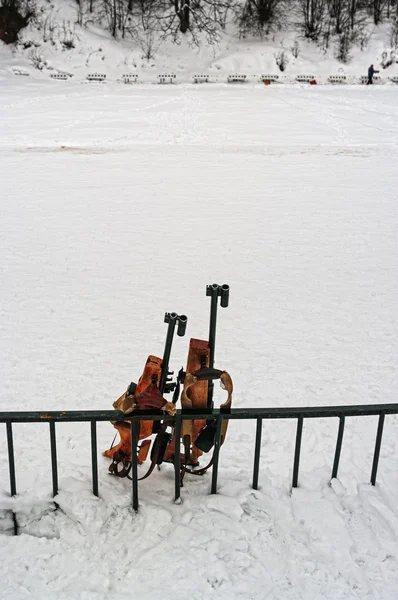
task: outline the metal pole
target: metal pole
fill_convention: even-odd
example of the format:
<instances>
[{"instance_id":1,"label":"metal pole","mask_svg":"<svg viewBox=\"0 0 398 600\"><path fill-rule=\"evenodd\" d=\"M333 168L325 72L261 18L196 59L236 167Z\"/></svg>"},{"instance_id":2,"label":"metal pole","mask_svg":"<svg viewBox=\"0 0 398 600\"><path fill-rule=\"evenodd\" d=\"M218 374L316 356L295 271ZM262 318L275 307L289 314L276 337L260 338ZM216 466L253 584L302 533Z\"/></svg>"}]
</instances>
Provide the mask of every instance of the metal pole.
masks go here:
<instances>
[{"instance_id":1,"label":"metal pole","mask_svg":"<svg viewBox=\"0 0 398 600\"><path fill-rule=\"evenodd\" d=\"M219 286L216 284L212 284L214 285L207 286L207 291L211 297L210 319L209 332L209 348L210 352L209 359L209 367L212 368L214 367L215 350L216 332L217 313L218 303L218 292ZM213 403L214 383L211 379L208 383L208 396L207 407L212 409Z\"/></svg>"},{"instance_id":2,"label":"metal pole","mask_svg":"<svg viewBox=\"0 0 398 600\"><path fill-rule=\"evenodd\" d=\"M168 374L168 368L170 357L173 339L176 322L178 315L174 312L170 313L166 313L164 319L168 326L165 345L162 363L162 370L161 377L159 385L159 389L162 394L164 393L167 378Z\"/></svg>"},{"instance_id":3,"label":"metal pole","mask_svg":"<svg viewBox=\"0 0 398 600\"><path fill-rule=\"evenodd\" d=\"M14 447L13 442L12 423L8 421L6 424L7 437L8 447L9 471L10 479L10 488L11 496L16 496L16 485L15 466Z\"/></svg>"},{"instance_id":4,"label":"metal pole","mask_svg":"<svg viewBox=\"0 0 398 600\"><path fill-rule=\"evenodd\" d=\"M212 483L211 490L211 494L217 494L217 484L218 470L219 456L221 441L221 430L223 418L221 414L217 418L217 423L215 437L215 443L213 455Z\"/></svg>"},{"instance_id":5,"label":"metal pole","mask_svg":"<svg viewBox=\"0 0 398 600\"><path fill-rule=\"evenodd\" d=\"M175 477L175 502L178 502L180 498L181 471L180 448L181 424L181 418L178 414L176 417L174 436L175 434L175 455L174 459Z\"/></svg>"},{"instance_id":6,"label":"metal pole","mask_svg":"<svg viewBox=\"0 0 398 600\"><path fill-rule=\"evenodd\" d=\"M51 454L52 474L53 496L54 497L58 494L58 483L57 460L56 441L55 424L54 420L49 422L50 432L50 440Z\"/></svg>"},{"instance_id":7,"label":"metal pole","mask_svg":"<svg viewBox=\"0 0 398 600\"><path fill-rule=\"evenodd\" d=\"M13 440L12 425L11 421L7 421L6 424L7 439L8 449L9 471L10 481L10 490L11 496L16 496L16 485L15 464L14 449ZM16 515L14 511L12 511L13 523L14 535L18 535L18 525Z\"/></svg>"},{"instance_id":8,"label":"metal pole","mask_svg":"<svg viewBox=\"0 0 398 600\"><path fill-rule=\"evenodd\" d=\"M293 477L292 486L293 488L298 487L298 477L299 467L300 455L301 443L303 423L303 416L298 416L297 426L295 452L293 472Z\"/></svg>"},{"instance_id":9,"label":"metal pole","mask_svg":"<svg viewBox=\"0 0 398 600\"><path fill-rule=\"evenodd\" d=\"M253 481L252 485L253 489L258 489L258 478L259 474L260 454L261 448L262 426L262 418L257 418L256 434L255 451L254 463L253 474Z\"/></svg>"},{"instance_id":10,"label":"metal pole","mask_svg":"<svg viewBox=\"0 0 398 600\"><path fill-rule=\"evenodd\" d=\"M91 447L92 469L93 494L98 497L98 475L97 452L97 438L96 421L92 419L91 424Z\"/></svg>"},{"instance_id":11,"label":"metal pole","mask_svg":"<svg viewBox=\"0 0 398 600\"><path fill-rule=\"evenodd\" d=\"M339 418L339 424L338 433L335 452L333 467L332 472L332 479L337 477L338 470L341 451L345 424L345 416L341 415Z\"/></svg>"},{"instance_id":12,"label":"metal pole","mask_svg":"<svg viewBox=\"0 0 398 600\"><path fill-rule=\"evenodd\" d=\"M381 445L383 430L385 415L384 413L380 413L379 418L376 439L375 448L372 468L371 477L371 484L374 486L376 483L376 478L377 472L380 453Z\"/></svg>"},{"instance_id":13,"label":"metal pole","mask_svg":"<svg viewBox=\"0 0 398 600\"><path fill-rule=\"evenodd\" d=\"M209 337L209 346L210 352L209 363L209 367L212 368L214 367L215 350L216 332L217 313L218 303L218 284L215 288L215 283L211 288L211 305L210 314Z\"/></svg>"},{"instance_id":14,"label":"metal pole","mask_svg":"<svg viewBox=\"0 0 398 600\"><path fill-rule=\"evenodd\" d=\"M138 497L138 466L137 445L139 426L140 422L133 417L131 421L131 439L132 461L132 505L134 510L138 511L139 504Z\"/></svg>"}]
</instances>

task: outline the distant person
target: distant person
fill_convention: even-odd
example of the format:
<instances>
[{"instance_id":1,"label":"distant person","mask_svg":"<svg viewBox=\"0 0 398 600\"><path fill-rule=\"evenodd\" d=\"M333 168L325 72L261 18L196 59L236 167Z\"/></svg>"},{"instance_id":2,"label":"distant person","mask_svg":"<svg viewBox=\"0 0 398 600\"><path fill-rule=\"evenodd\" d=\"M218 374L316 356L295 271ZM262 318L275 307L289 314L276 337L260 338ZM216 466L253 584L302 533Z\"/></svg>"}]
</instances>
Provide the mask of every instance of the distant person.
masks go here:
<instances>
[{"instance_id":1,"label":"distant person","mask_svg":"<svg viewBox=\"0 0 398 600\"><path fill-rule=\"evenodd\" d=\"M380 72L374 69L374 65L373 64L369 67L368 72L368 80L367 85L369 85L373 83L373 77L375 73L379 73Z\"/></svg>"}]
</instances>

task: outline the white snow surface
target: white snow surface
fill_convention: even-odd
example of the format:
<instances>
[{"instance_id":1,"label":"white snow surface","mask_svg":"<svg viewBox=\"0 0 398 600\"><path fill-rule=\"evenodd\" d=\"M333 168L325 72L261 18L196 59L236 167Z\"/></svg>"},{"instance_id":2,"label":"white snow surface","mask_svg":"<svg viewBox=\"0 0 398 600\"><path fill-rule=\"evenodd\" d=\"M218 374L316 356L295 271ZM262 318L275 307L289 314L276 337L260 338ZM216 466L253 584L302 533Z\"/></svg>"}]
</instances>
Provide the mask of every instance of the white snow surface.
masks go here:
<instances>
[{"instance_id":1,"label":"white snow surface","mask_svg":"<svg viewBox=\"0 0 398 600\"><path fill-rule=\"evenodd\" d=\"M209 304L204 286L214 282L231 284L230 307L219 310L216 365L231 372L235 387L234 406L309 406L397 402L397 256L398 120L396 87L216 86L87 86L3 77L0 89L1 236L1 365L0 410L106 409L141 372L148 354L163 355L165 310L189 315L187 337L176 339L170 364L177 370L185 363L189 337L207 337ZM210 477L186 477L180 506L173 503L173 467L167 464L140 485L140 511L131 510L131 482L109 476L107 458L99 457L100 498L92 496L89 424L57 424L59 480L58 510L52 502L48 424L14 425L18 496L10 499L5 428L0 428L0 551L1 599L101 600L110 599L170 600L184 595L195 600L392 600L398 596L397 416L386 416L377 486L369 485L377 422L373 417L347 418L338 479L330 481L338 419L305 420L298 489L291 489L296 421L264 421L259 491L251 490L255 422L231 422L220 457L219 494L209 495ZM108 448L115 432L109 423L98 424L98 451ZM13 538L11 509L16 512L21 534ZM225 397L217 391L217 403Z\"/></svg>"}]
</instances>

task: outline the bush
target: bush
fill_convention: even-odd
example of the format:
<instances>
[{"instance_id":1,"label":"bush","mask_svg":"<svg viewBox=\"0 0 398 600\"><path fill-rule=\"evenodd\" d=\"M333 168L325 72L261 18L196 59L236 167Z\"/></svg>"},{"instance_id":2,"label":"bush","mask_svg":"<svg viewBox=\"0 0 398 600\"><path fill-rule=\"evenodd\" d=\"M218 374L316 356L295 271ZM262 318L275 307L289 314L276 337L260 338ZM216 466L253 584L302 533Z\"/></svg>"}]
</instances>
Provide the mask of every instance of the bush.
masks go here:
<instances>
[{"instance_id":1,"label":"bush","mask_svg":"<svg viewBox=\"0 0 398 600\"><path fill-rule=\"evenodd\" d=\"M63 21L61 38L61 42L64 49L70 49L75 48L75 43L77 36L75 32L74 28L72 29L70 22Z\"/></svg>"},{"instance_id":2,"label":"bush","mask_svg":"<svg viewBox=\"0 0 398 600\"><path fill-rule=\"evenodd\" d=\"M34 12L30 4L21 0L0 0L0 39L7 44L15 43L17 41L20 30L27 26L28 23Z\"/></svg>"},{"instance_id":3,"label":"bush","mask_svg":"<svg viewBox=\"0 0 398 600\"><path fill-rule=\"evenodd\" d=\"M397 57L396 52L393 48L389 50L385 51L382 54L381 61L381 65L383 69L385 69L397 62Z\"/></svg>"},{"instance_id":4,"label":"bush","mask_svg":"<svg viewBox=\"0 0 398 600\"><path fill-rule=\"evenodd\" d=\"M296 40L295 40L293 45L291 48L291 50L293 57L297 59L300 53L300 49L299 42Z\"/></svg>"},{"instance_id":5,"label":"bush","mask_svg":"<svg viewBox=\"0 0 398 600\"><path fill-rule=\"evenodd\" d=\"M41 48L34 48L29 52L28 57L30 61L34 68L41 70L46 66L46 62L40 49Z\"/></svg>"},{"instance_id":6,"label":"bush","mask_svg":"<svg viewBox=\"0 0 398 600\"><path fill-rule=\"evenodd\" d=\"M279 51L274 54L275 60L275 61L281 72L285 71L286 67L288 63L288 58L286 54L286 50L284 49L280 49Z\"/></svg>"}]
</instances>

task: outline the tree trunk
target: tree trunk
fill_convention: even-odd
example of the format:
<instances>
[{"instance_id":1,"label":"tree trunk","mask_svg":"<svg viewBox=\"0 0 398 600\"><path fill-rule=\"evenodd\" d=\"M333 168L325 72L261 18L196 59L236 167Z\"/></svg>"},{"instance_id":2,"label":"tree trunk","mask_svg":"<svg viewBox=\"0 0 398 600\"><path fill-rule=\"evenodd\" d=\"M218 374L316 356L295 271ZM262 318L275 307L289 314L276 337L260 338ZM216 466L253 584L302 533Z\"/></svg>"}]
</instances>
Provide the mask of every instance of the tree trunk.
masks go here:
<instances>
[{"instance_id":1,"label":"tree trunk","mask_svg":"<svg viewBox=\"0 0 398 600\"><path fill-rule=\"evenodd\" d=\"M180 22L180 31L185 34L190 28L190 0L175 0L175 10Z\"/></svg>"},{"instance_id":2,"label":"tree trunk","mask_svg":"<svg viewBox=\"0 0 398 600\"><path fill-rule=\"evenodd\" d=\"M116 1L117 0L113 0L113 16L112 31L112 35L115 39L116 37L117 17Z\"/></svg>"}]
</instances>

